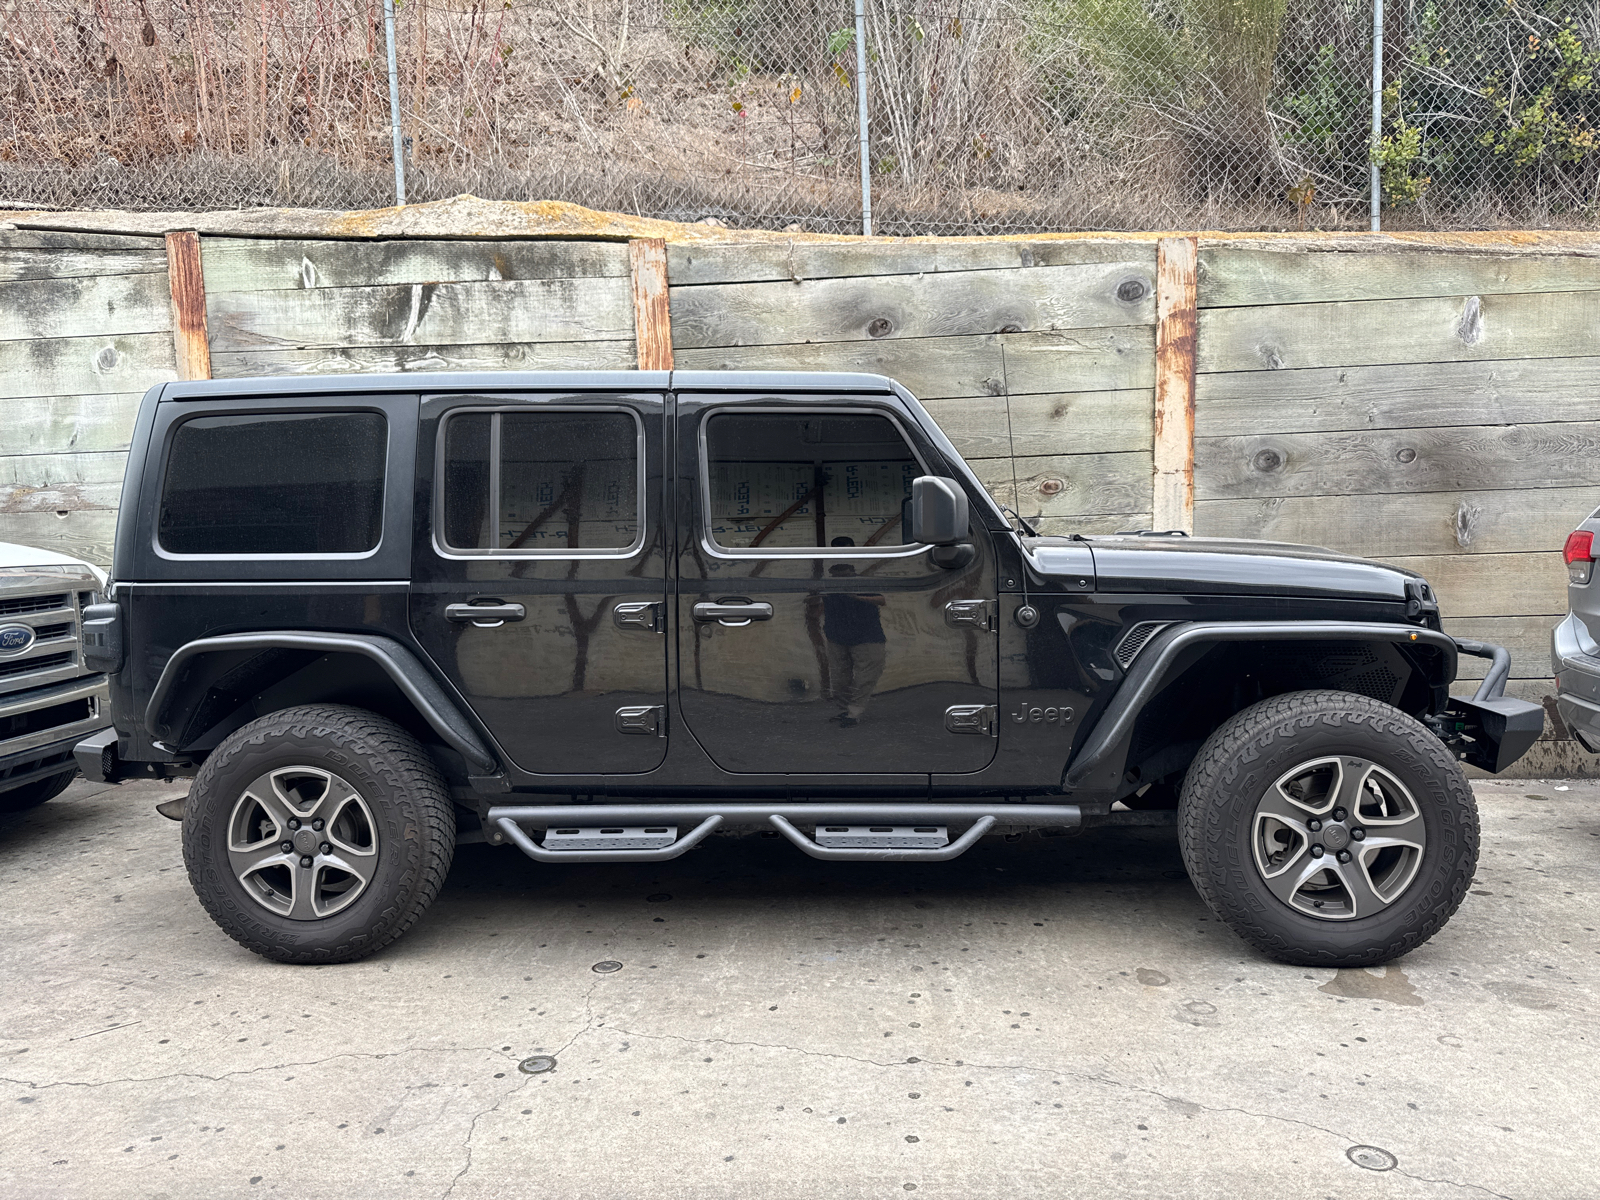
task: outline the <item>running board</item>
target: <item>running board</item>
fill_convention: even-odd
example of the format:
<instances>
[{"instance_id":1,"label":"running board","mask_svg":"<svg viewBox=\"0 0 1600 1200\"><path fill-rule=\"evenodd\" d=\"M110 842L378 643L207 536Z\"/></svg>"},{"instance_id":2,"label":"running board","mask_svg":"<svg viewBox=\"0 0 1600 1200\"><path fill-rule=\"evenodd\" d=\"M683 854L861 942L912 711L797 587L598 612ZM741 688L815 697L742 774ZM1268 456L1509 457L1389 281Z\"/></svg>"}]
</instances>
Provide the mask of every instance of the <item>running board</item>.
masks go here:
<instances>
[{"instance_id":1,"label":"running board","mask_svg":"<svg viewBox=\"0 0 1600 1200\"><path fill-rule=\"evenodd\" d=\"M491 844L513 843L532 859L545 862L657 862L679 857L722 825L770 827L811 857L824 860L941 862L960 856L995 826L1035 828L1078 828L1083 818L1077 805L991 804L855 804L677 804L490 807L486 817L487 839ZM889 826L898 834L902 827L972 822L966 832L948 845L908 848L902 845L822 845L794 823L810 825ZM669 844L650 848L553 848L550 833L542 846L525 829L600 831L603 827L632 830L670 828L691 824L695 827ZM579 836L556 836L553 844L580 842ZM580 844L592 845L592 838L583 835ZM883 842L900 840L890 835Z\"/></svg>"}]
</instances>

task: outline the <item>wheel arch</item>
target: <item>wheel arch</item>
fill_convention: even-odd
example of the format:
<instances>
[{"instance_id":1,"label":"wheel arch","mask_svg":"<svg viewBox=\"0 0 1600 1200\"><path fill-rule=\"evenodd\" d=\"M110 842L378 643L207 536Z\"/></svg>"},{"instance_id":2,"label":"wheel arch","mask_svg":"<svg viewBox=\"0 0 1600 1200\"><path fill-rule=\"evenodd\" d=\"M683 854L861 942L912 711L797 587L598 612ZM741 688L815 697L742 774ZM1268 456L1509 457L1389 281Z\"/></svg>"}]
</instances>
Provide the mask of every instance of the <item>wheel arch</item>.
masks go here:
<instances>
[{"instance_id":1,"label":"wheel arch","mask_svg":"<svg viewBox=\"0 0 1600 1200\"><path fill-rule=\"evenodd\" d=\"M426 742L441 743L460 758L468 775L491 774L498 769L495 757L477 731L413 652L393 639L375 635L268 631L222 635L190 641L170 657L151 695L144 714L146 729L169 748L187 753L206 753L236 728L269 712L306 702L349 703L388 716Z\"/></svg>"},{"instance_id":2,"label":"wheel arch","mask_svg":"<svg viewBox=\"0 0 1600 1200\"><path fill-rule=\"evenodd\" d=\"M1457 670L1456 641L1440 631L1411 625L1316 621L1312 622L1194 622L1177 624L1153 638L1135 660L1077 754L1067 763L1063 789L1117 799L1185 768L1209 733L1243 708L1271 696L1312 687L1357 691L1418 716L1442 711ZM1307 662L1342 655L1348 660L1308 677Z\"/></svg>"}]
</instances>

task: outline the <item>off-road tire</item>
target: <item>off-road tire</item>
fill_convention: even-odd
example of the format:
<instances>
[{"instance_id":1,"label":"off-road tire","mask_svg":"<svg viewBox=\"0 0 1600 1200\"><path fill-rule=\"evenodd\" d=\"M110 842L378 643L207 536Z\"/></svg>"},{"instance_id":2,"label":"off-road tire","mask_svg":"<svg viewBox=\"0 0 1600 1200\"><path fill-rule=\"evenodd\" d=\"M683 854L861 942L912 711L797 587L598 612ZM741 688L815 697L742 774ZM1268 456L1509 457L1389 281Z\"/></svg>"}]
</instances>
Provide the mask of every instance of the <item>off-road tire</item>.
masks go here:
<instances>
[{"instance_id":1,"label":"off-road tire","mask_svg":"<svg viewBox=\"0 0 1600 1200\"><path fill-rule=\"evenodd\" d=\"M0 813L14 813L28 810L43 804L61 794L78 775L75 767L62 773L33 781L0 793Z\"/></svg>"},{"instance_id":2,"label":"off-road tire","mask_svg":"<svg viewBox=\"0 0 1600 1200\"><path fill-rule=\"evenodd\" d=\"M1358 967L1377 965L1403 955L1431 938L1458 908L1473 879L1479 848L1479 822L1473 794L1458 764L1437 737L1411 716L1367 696L1337 691L1302 691L1273 697L1241 711L1216 729L1199 751L1186 776L1178 810L1179 845L1192 883L1213 913L1252 946L1277 960L1301 966ZM1408 789L1422 815L1427 837L1414 877L1387 907L1369 917L1332 921L1304 914L1270 892L1256 864L1251 842L1255 807L1286 771L1319 755L1358 755L1384 768Z\"/></svg>"},{"instance_id":3,"label":"off-road tire","mask_svg":"<svg viewBox=\"0 0 1600 1200\"><path fill-rule=\"evenodd\" d=\"M184 859L194 891L213 920L241 945L269 959L300 964L349 962L371 955L407 931L437 895L449 870L456 842L453 804L439 770L415 738L391 720L362 709L337 705L305 705L275 712L241 727L218 746L197 774L183 812L182 835ZM360 791L374 817L378 861L371 881L349 906L320 920L296 920L267 910L249 895L230 867L227 822L240 795L265 772L288 766L312 766L335 772Z\"/></svg>"}]
</instances>

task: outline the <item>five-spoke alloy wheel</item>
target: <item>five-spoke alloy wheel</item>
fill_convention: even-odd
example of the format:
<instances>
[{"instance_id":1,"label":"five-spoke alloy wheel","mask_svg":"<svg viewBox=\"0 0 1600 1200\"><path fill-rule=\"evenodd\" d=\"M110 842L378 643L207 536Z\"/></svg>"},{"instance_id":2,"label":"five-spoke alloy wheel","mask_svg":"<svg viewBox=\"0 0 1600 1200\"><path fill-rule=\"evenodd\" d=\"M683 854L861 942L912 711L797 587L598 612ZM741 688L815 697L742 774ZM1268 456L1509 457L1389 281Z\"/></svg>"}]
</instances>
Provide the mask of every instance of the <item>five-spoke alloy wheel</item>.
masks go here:
<instances>
[{"instance_id":1,"label":"five-spoke alloy wheel","mask_svg":"<svg viewBox=\"0 0 1600 1200\"><path fill-rule=\"evenodd\" d=\"M454 808L438 769L415 738L391 720L360 709L330 705L309 705L279 711L242 727L216 747L196 777L184 813L184 858L196 893L214 920L241 944L267 957L290 962L340 962L367 956L403 933L435 897L454 855Z\"/></svg>"},{"instance_id":2,"label":"five-spoke alloy wheel","mask_svg":"<svg viewBox=\"0 0 1600 1200\"><path fill-rule=\"evenodd\" d=\"M1178 812L1180 843L1192 881L1213 912L1245 939L1277 959L1303 965L1366 966L1397 957L1432 937L1459 905L1475 871L1479 828L1472 793L1459 767L1439 739L1413 718L1387 704L1351 692L1293 692L1252 705L1222 724L1202 746L1185 779Z\"/></svg>"}]
</instances>

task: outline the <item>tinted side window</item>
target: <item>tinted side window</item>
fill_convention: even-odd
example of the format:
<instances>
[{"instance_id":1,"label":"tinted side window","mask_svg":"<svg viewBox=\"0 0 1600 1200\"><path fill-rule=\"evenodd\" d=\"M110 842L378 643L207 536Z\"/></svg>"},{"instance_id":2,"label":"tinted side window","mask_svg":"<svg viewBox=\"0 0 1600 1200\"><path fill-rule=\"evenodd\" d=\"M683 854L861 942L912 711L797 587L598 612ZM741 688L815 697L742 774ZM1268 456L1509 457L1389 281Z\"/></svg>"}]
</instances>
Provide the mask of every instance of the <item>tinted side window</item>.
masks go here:
<instances>
[{"instance_id":1,"label":"tinted side window","mask_svg":"<svg viewBox=\"0 0 1600 1200\"><path fill-rule=\"evenodd\" d=\"M625 550L637 542L640 526L638 422L626 412L459 412L446 420L444 436L441 538L450 550L557 553L574 550Z\"/></svg>"},{"instance_id":2,"label":"tinted side window","mask_svg":"<svg viewBox=\"0 0 1600 1200\"><path fill-rule=\"evenodd\" d=\"M908 543L901 530L901 507L922 469L896 426L887 417L872 415L725 413L711 416L706 431L711 538L726 548L837 547L900 546Z\"/></svg>"},{"instance_id":3,"label":"tinted side window","mask_svg":"<svg viewBox=\"0 0 1600 1200\"><path fill-rule=\"evenodd\" d=\"M363 553L377 548L381 531L387 440L386 420L381 414L364 412L298 412L196 417L182 423L174 433L166 467L159 519L159 543L167 552L182 554L308 554Z\"/></svg>"}]
</instances>

